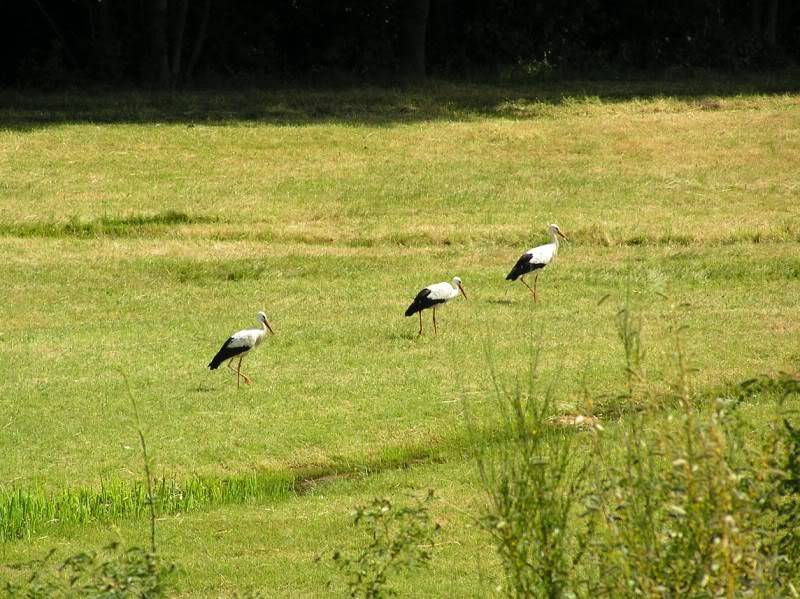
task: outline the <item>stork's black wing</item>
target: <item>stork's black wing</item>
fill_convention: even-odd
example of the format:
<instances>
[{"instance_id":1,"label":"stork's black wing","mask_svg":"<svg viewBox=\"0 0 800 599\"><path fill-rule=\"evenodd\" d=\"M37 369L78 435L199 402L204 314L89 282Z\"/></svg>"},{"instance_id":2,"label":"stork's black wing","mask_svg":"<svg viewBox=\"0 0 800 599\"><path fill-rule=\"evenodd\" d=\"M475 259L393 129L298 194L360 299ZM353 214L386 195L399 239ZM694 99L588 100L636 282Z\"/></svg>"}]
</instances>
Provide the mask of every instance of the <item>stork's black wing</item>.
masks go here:
<instances>
[{"instance_id":1,"label":"stork's black wing","mask_svg":"<svg viewBox=\"0 0 800 599\"><path fill-rule=\"evenodd\" d=\"M444 303L447 300L441 299L434 299L430 298L431 290L428 288L423 288L417 295L412 303L405 312L405 316L407 317L438 304Z\"/></svg>"},{"instance_id":2,"label":"stork's black wing","mask_svg":"<svg viewBox=\"0 0 800 599\"><path fill-rule=\"evenodd\" d=\"M232 347L231 345L234 340L234 337L230 337L222 346L207 367L212 370L217 369L224 361L249 350L251 347L243 346Z\"/></svg>"},{"instance_id":3,"label":"stork's black wing","mask_svg":"<svg viewBox=\"0 0 800 599\"><path fill-rule=\"evenodd\" d=\"M531 253L527 252L518 259L518 260L512 269L506 277L506 280L516 281L521 276L545 266L544 264L532 264L531 261L532 257Z\"/></svg>"}]
</instances>

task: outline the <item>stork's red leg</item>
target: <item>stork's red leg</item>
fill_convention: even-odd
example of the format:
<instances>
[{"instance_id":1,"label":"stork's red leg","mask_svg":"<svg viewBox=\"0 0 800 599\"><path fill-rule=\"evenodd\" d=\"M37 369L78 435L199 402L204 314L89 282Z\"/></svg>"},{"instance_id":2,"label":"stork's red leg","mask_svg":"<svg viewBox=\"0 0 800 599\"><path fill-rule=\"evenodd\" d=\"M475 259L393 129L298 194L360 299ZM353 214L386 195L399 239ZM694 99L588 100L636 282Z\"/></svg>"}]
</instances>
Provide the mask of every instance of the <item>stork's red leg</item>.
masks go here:
<instances>
[{"instance_id":1,"label":"stork's red leg","mask_svg":"<svg viewBox=\"0 0 800 599\"><path fill-rule=\"evenodd\" d=\"M246 384L251 384L251 380L248 376L241 372L241 365L243 357L242 355L239 360L238 365L238 369L237 371L241 376Z\"/></svg>"},{"instance_id":2,"label":"stork's red leg","mask_svg":"<svg viewBox=\"0 0 800 599\"><path fill-rule=\"evenodd\" d=\"M232 367L232 363L235 358L235 357L229 360L227 364L229 369L235 374L237 375L237 389L239 386L239 374L238 370L237 370Z\"/></svg>"},{"instance_id":3,"label":"stork's red leg","mask_svg":"<svg viewBox=\"0 0 800 599\"><path fill-rule=\"evenodd\" d=\"M422 317L422 315L421 310L418 312L419 316L419 322L420 326L418 336L421 336L423 332Z\"/></svg>"},{"instance_id":4,"label":"stork's red leg","mask_svg":"<svg viewBox=\"0 0 800 599\"><path fill-rule=\"evenodd\" d=\"M535 290L533 289L525 282L524 277L520 277L521 282L530 290L533 295L535 303L537 301L536 294Z\"/></svg>"},{"instance_id":5,"label":"stork's red leg","mask_svg":"<svg viewBox=\"0 0 800 599\"><path fill-rule=\"evenodd\" d=\"M434 326L435 334L438 334L436 319L436 309L434 305L433 310L433 322Z\"/></svg>"},{"instance_id":6,"label":"stork's red leg","mask_svg":"<svg viewBox=\"0 0 800 599\"><path fill-rule=\"evenodd\" d=\"M536 284L538 280L538 273L539 275L538 271L535 276L533 294L534 292L534 301L537 302L538 302L538 296L536 288Z\"/></svg>"}]
</instances>

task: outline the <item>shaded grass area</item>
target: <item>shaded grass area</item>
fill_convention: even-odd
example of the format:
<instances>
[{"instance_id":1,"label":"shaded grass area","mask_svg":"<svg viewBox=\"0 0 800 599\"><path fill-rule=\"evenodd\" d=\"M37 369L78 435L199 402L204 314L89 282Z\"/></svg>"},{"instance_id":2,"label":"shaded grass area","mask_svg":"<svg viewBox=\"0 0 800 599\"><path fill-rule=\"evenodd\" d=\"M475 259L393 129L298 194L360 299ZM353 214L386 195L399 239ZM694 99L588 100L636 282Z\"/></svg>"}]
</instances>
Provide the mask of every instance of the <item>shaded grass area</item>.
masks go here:
<instances>
[{"instance_id":1,"label":"shaded grass area","mask_svg":"<svg viewBox=\"0 0 800 599\"><path fill-rule=\"evenodd\" d=\"M247 241L331 247L360 248L389 247L432 248L489 246L502 247L516 246L523 247L530 242L529 235L522 232L503 230L492 231L443 229L438 231L398 230L391 232L370 232L332 229L327 232L295 232L263 223L255 223L245 229L235 224L223 222L219 216L191 215L181 211L169 210L150 215L134 215L120 218L106 217L95 220L83 220L74 216L65 222L36 222L0 223L0 236L26 238L65 238L92 239L100 237L119 238L149 238L172 237L178 229L182 238L218 241ZM754 231L747 229L714 235L685 233L658 233L626 235L627 232L593 226L570 230L570 242L576 246L599 247L660 247L723 246L747 244L800 243L800 228L794 222L784 222Z\"/></svg>"},{"instance_id":2,"label":"shaded grass area","mask_svg":"<svg viewBox=\"0 0 800 599\"><path fill-rule=\"evenodd\" d=\"M134 215L120 218L106 217L91 221L85 221L74 217L65 223L49 222L41 222L10 224L0 223L0 236L24 237L60 238L70 237L79 238L151 236L181 225L214 223L218 220L214 217L190 216L183 212L170 210L151 215Z\"/></svg>"},{"instance_id":3,"label":"shaded grass area","mask_svg":"<svg viewBox=\"0 0 800 599\"><path fill-rule=\"evenodd\" d=\"M347 89L324 89L280 87L271 90L176 92L128 92L85 95L80 93L23 93L11 91L0 93L0 126L23 129L51 124L84 122L99 123L222 123L232 121L254 121L283 125L338 122L342 123L382 125L436 120L546 116L551 114L551 108L589 99L607 103L617 103L640 99L673 97L687 101L701 110L720 110L726 107L714 98L794 93L800 89L800 73L790 70L760 75L705 73L695 78L682 79L580 80L545 81L531 83L477 84L434 81L423 87L406 89L367 87Z\"/></svg>"}]
</instances>

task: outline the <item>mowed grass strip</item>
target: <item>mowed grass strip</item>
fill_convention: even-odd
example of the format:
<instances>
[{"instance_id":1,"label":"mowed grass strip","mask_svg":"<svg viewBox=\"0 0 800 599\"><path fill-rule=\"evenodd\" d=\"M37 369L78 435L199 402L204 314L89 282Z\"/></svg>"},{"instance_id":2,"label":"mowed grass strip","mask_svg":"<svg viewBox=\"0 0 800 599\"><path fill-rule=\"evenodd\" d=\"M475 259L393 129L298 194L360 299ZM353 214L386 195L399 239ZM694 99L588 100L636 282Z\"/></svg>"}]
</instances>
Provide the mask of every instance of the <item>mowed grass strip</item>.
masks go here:
<instances>
[{"instance_id":1,"label":"mowed grass strip","mask_svg":"<svg viewBox=\"0 0 800 599\"><path fill-rule=\"evenodd\" d=\"M582 95L568 96L547 114L494 115L465 119L454 111L452 119L381 125L332 119L287 125L243 120L211 124L142 122L101 125L64 121L25 131L11 129L0 133L0 192L13 201L0 204L0 220L7 227L153 216L168 210L222 223L219 234L232 238L251 235L263 241L308 239L317 243L392 241L419 243L502 237L514 242L532 239L549 220L560 220L566 229L598 232L597 239L667 239L728 240L755 235L796 239L798 225L793 205L798 185L787 166L797 162L800 112L795 94L770 96L713 97L721 108L707 111L693 99L657 96L623 102ZM489 90L467 88L479 100ZM203 229L209 235L217 228L213 222ZM319 103L335 101L335 97L321 96Z\"/></svg>"},{"instance_id":2,"label":"mowed grass strip","mask_svg":"<svg viewBox=\"0 0 800 599\"><path fill-rule=\"evenodd\" d=\"M413 230L365 232L353 229L332 231L319 228L290 231L279 226L263 223L254 224L243 230L239 224L223 222L215 218L190 216L183 212L167 211L162 213L90 220L72 219L66 223L52 222L0 225L0 236L24 237L96 239L102 238L179 239L194 239L220 241L251 241L282 245L300 244L317 247L318 252L323 245L331 249L386 247L426 249L456 245L462 247L478 246L521 247L530 242L529 235L513 226L498 226L463 229L452 227L417 227ZM684 233L646 234L634 234L627 237L613 227L601 228L595 225L570 231L570 241L583 246L682 246L775 243L794 243L800 241L800 232L789 221L782 221L756 231L749 229L733 230L709 237L704 230L695 230Z\"/></svg>"}]
</instances>

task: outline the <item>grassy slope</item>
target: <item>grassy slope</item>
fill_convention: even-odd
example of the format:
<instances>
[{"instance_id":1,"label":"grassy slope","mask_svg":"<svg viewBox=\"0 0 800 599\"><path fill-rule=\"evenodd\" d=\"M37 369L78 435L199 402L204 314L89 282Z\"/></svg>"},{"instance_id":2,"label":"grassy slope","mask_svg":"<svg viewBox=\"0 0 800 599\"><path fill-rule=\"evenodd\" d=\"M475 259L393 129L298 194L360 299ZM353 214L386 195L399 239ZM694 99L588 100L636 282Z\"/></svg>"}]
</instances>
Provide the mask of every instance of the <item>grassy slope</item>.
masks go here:
<instances>
[{"instance_id":1,"label":"grassy slope","mask_svg":"<svg viewBox=\"0 0 800 599\"><path fill-rule=\"evenodd\" d=\"M463 428L461 397L469 398L477 417L488 421L494 410L486 364L487 346L503 375L524 371L532 339L545 338L544 373L558 377L558 399L565 412L582 403L584 384L609 414L620 408L611 397L623 380L612 318L630 282L647 308L646 343L653 368L672 352L671 327L686 323L691 362L700 369L695 384L707 390L764 371L798 368L800 270L796 164L800 164L800 103L794 94L604 100L597 96L541 101L530 91L456 90L463 105L425 118L424 95L345 94L351 115L291 122L279 119L182 122L60 123L37 124L34 116L6 115L14 126L0 133L0 275L5 283L0 310L0 485L7 489L98 483L101 478L139 476L136 442L119 368L130 374L159 474L182 478L195 473L220 476L259 468L302 471L385 461L399 455L458 445ZM169 551L190 567L199 592L279 579L273 558L205 577L200 551L221 528L236 531L218 547L232 557L247 543L250 519L277 527L264 510L277 509L304 536L351 538L337 525L360 496L391 493L399 485L442 487L452 470L462 478L453 505L475 505L474 478L458 463L380 477L361 486L336 485L330 506L312 496L271 506L231 507L165 522ZM259 308L265 307L279 333L244 362L256 385L237 393L228 375L203 368L229 332L249 325ZM544 226L555 220L574 241L564 247L558 265L540 277L542 303L534 308L524 287L501 280L522 250L544 240ZM459 300L441 313L442 335L415 340L416 322L399 316L420 286L456 275L463 277L470 301ZM475 547L486 541L459 524L455 528L470 539L438 568L473 568ZM321 575L301 558L302 566L281 584L313 594ZM169 210L185 213L189 218L136 224ZM48 540L6 548L11 556L27 554ZM377 96L387 101L376 119L369 102ZM192 542L180 535L188 521L197 533ZM103 538L103 532L88 530L77 538ZM304 523L308 509L318 509L312 523ZM103 234L101 218L117 223Z\"/></svg>"}]
</instances>

